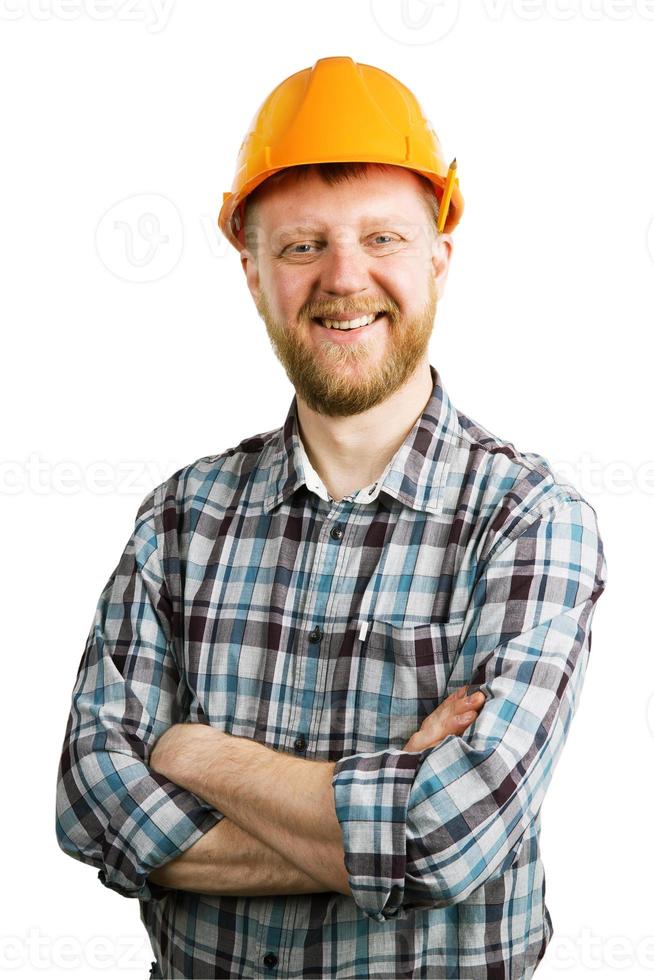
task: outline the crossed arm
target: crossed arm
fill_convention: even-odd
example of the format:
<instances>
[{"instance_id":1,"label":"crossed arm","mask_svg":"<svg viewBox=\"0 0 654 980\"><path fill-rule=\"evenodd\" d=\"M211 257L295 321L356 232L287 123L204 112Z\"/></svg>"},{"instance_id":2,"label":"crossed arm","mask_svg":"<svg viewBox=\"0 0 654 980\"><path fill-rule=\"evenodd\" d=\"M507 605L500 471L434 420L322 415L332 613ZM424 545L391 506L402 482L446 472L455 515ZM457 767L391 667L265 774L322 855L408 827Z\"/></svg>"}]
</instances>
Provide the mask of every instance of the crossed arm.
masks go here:
<instances>
[{"instance_id":1,"label":"crossed arm","mask_svg":"<svg viewBox=\"0 0 654 980\"><path fill-rule=\"evenodd\" d=\"M314 893L328 890L326 886L306 874L268 845L260 841L225 816L182 855L150 873L149 880L168 888L210 894L238 896L255 896Z\"/></svg>"},{"instance_id":2,"label":"crossed arm","mask_svg":"<svg viewBox=\"0 0 654 980\"><path fill-rule=\"evenodd\" d=\"M202 724L184 724L172 726L157 742L150 760L150 767L203 799L225 815L223 819L183 854L149 875L151 880L164 886L218 894L257 895L337 891L349 894L340 827L336 818L331 781L334 764L297 759L245 738L232 736Z\"/></svg>"},{"instance_id":3,"label":"crossed arm","mask_svg":"<svg viewBox=\"0 0 654 980\"><path fill-rule=\"evenodd\" d=\"M332 783L334 763L299 759L266 747L257 742L223 733L203 724L177 724L168 729L156 743L150 758L151 768L208 802L226 816L183 854L148 875L152 881L163 886L207 893L238 895L292 894L331 891L351 895L344 860L342 833L336 816ZM420 731L406 745L414 751L441 740L446 734L460 733L474 718L484 699L479 693L470 705L462 699L464 687L445 700L425 721Z\"/></svg>"}]
</instances>

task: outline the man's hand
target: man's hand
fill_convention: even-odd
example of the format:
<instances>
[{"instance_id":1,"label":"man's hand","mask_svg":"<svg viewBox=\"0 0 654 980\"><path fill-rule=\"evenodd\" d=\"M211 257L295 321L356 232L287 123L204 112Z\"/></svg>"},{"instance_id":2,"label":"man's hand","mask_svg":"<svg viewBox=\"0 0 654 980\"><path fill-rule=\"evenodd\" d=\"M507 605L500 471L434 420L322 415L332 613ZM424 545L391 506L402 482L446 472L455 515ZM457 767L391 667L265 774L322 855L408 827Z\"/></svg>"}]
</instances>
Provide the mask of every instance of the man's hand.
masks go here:
<instances>
[{"instance_id":1,"label":"man's hand","mask_svg":"<svg viewBox=\"0 0 654 980\"><path fill-rule=\"evenodd\" d=\"M408 741L404 747L404 751L419 751L436 745L448 735L461 735L467 726L475 720L485 701L485 695L480 690L469 698L465 697L468 685L464 685L450 694L422 723L421 727Z\"/></svg>"}]
</instances>

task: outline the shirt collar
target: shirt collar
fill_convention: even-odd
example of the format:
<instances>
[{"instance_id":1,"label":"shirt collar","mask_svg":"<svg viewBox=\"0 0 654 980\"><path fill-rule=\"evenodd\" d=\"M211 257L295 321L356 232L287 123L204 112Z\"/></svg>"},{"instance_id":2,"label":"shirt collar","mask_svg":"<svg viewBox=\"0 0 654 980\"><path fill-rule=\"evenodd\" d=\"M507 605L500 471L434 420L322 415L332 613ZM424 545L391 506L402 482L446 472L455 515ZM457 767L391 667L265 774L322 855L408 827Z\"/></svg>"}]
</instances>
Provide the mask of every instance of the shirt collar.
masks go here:
<instances>
[{"instance_id":1,"label":"shirt collar","mask_svg":"<svg viewBox=\"0 0 654 980\"><path fill-rule=\"evenodd\" d=\"M443 385L439 372L430 365L433 384L432 393L422 413L378 480L343 499L357 503L372 502L384 491L410 507L436 514L441 512L442 498L448 467L448 458L453 447L460 443L462 435L457 413ZM268 512L291 495L303 484L328 501L329 496L321 480L309 461L300 437L297 422L297 397L294 395L284 423L268 444L259 465L268 469L264 508Z\"/></svg>"}]
</instances>

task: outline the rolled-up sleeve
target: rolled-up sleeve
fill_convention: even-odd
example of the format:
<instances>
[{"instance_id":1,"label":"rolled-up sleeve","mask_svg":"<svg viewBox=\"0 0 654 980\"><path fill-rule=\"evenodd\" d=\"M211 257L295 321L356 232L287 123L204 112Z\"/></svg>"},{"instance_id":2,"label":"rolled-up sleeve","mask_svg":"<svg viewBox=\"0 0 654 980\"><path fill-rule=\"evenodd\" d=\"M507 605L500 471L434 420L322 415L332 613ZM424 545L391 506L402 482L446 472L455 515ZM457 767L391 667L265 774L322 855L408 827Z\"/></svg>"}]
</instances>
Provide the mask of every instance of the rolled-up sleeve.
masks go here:
<instances>
[{"instance_id":1,"label":"rolled-up sleeve","mask_svg":"<svg viewBox=\"0 0 654 980\"><path fill-rule=\"evenodd\" d=\"M583 684L590 646L590 631L595 605L606 584L606 561L594 509L582 499L560 501L547 513L537 515L512 538L503 540L486 562L476 579L451 677L451 690L465 682L480 686L487 698L476 720L462 736L449 735L435 747L411 753L396 749L348 756L337 761L332 781L337 816L342 830L346 867L354 901L367 916L380 922L405 910L442 907L460 902L490 878L504 873L515 862L524 833L537 815L564 744Z\"/></svg>"},{"instance_id":2,"label":"rolled-up sleeve","mask_svg":"<svg viewBox=\"0 0 654 980\"><path fill-rule=\"evenodd\" d=\"M74 686L57 779L56 832L59 845L68 855L98 868L101 882L125 896L148 900L162 891L146 880L149 873L181 854L224 816L192 794L149 769L147 760L157 738L175 722L184 720L185 690L175 654L171 623L171 605L162 571L155 519L156 490L147 495L139 507L132 534L99 599Z\"/></svg>"}]
</instances>

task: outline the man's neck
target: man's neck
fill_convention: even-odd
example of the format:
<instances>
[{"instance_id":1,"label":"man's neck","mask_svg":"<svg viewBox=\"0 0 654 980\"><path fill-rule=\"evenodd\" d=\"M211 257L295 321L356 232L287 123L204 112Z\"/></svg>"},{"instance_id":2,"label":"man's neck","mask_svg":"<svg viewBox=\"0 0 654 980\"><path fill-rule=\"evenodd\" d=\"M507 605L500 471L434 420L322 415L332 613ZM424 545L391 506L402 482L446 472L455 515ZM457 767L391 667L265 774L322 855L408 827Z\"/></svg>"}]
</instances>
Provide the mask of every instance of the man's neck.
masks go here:
<instances>
[{"instance_id":1,"label":"man's neck","mask_svg":"<svg viewBox=\"0 0 654 980\"><path fill-rule=\"evenodd\" d=\"M320 477L328 492L336 501L374 482L383 472L424 410L433 390L433 382L428 361L424 360L418 367L407 383L382 402L365 412L350 417L330 417L315 412L297 395L298 422L301 439L312 466Z\"/></svg>"}]
</instances>

